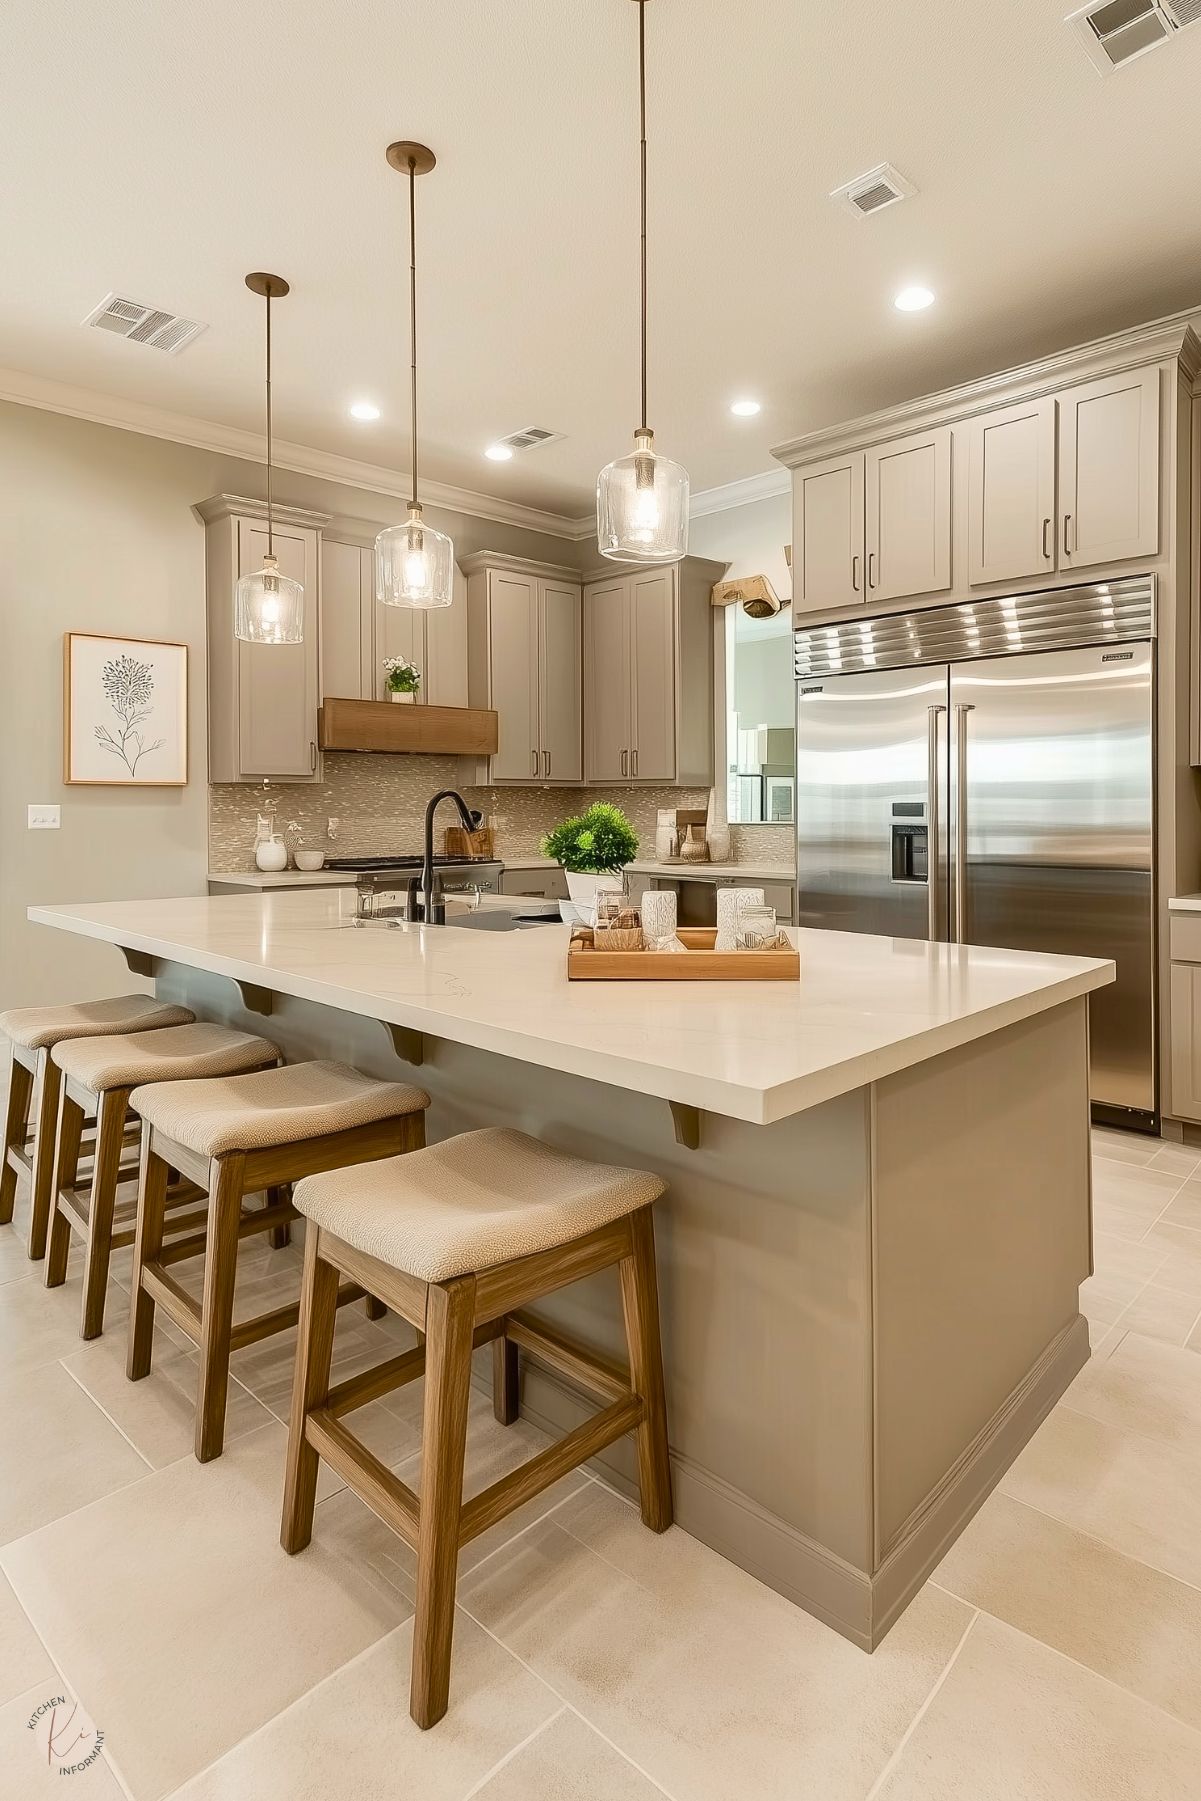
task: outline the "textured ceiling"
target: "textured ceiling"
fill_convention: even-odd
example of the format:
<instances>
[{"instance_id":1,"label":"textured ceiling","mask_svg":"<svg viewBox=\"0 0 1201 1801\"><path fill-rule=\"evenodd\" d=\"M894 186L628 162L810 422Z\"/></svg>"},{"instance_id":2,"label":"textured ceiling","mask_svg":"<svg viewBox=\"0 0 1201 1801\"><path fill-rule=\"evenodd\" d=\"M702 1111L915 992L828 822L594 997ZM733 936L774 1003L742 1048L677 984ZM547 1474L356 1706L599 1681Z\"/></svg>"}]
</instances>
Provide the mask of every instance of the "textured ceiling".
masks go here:
<instances>
[{"instance_id":1,"label":"textured ceiling","mask_svg":"<svg viewBox=\"0 0 1201 1801\"><path fill-rule=\"evenodd\" d=\"M5 26L0 364L229 426L260 425L261 310L241 284L248 268L276 269L294 284L277 315L277 432L281 438L373 462L405 466L404 185L382 158L392 137L426 139L440 163L419 189L424 464L431 477L574 514L587 510L597 465L626 449L637 398L635 10L626 0L132 0L118 7L60 0L12 10ZM853 7L840 0L652 0L647 16L651 102L652 418L662 450L685 461L698 491L771 468L769 446L800 432L1192 303L1201 296L1201 27L1103 81L1061 21L1068 0L879 0ZM207 321L209 330L177 359L79 327L109 289ZM830 204L828 190L886 158L919 186L919 197L865 222ZM566 433L564 442L498 467L480 458L486 441L532 423ZM891 294L914 279L937 289L938 305L920 316L894 313ZM379 425L355 426L345 407L365 393L385 408ZM731 420L728 401L746 391L765 402L757 420Z\"/></svg>"}]
</instances>

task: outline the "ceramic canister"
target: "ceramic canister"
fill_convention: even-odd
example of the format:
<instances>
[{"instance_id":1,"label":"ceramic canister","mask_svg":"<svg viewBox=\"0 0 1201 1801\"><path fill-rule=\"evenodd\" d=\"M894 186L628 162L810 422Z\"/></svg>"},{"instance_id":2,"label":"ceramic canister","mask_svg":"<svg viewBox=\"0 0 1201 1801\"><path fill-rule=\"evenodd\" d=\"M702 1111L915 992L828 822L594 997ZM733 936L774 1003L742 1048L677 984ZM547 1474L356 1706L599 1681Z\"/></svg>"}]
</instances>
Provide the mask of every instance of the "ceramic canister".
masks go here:
<instances>
[{"instance_id":1,"label":"ceramic canister","mask_svg":"<svg viewBox=\"0 0 1201 1801\"><path fill-rule=\"evenodd\" d=\"M675 939L677 920L677 894L673 891L661 891L648 889L643 892L640 902L640 909L644 939L648 947L656 947L661 940Z\"/></svg>"},{"instance_id":2,"label":"ceramic canister","mask_svg":"<svg viewBox=\"0 0 1201 1801\"><path fill-rule=\"evenodd\" d=\"M717 936L714 948L718 951L732 951L737 948L738 934L737 927L739 914L748 907L762 907L764 903L764 892L762 888L742 887L719 887L716 895L717 917Z\"/></svg>"}]
</instances>

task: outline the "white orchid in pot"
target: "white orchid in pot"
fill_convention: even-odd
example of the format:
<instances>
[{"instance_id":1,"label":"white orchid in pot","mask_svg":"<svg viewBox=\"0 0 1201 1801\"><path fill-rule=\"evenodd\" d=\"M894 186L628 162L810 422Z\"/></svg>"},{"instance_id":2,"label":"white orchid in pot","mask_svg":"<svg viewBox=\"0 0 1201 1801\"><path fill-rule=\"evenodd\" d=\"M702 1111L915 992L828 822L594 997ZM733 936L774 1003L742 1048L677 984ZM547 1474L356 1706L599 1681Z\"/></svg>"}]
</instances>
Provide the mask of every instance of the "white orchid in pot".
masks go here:
<instances>
[{"instance_id":1,"label":"white orchid in pot","mask_svg":"<svg viewBox=\"0 0 1201 1801\"><path fill-rule=\"evenodd\" d=\"M413 703L418 699L421 683L421 672L416 664L401 655L382 659L385 676L385 685L391 702Z\"/></svg>"},{"instance_id":2,"label":"white orchid in pot","mask_svg":"<svg viewBox=\"0 0 1201 1801\"><path fill-rule=\"evenodd\" d=\"M596 892L601 887L623 887L623 869L637 854L639 840L626 815L615 805L597 802L581 815L567 818L541 841L542 854L557 861L564 869L571 901L578 917L584 924L595 924Z\"/></svg>"}]
</instances>

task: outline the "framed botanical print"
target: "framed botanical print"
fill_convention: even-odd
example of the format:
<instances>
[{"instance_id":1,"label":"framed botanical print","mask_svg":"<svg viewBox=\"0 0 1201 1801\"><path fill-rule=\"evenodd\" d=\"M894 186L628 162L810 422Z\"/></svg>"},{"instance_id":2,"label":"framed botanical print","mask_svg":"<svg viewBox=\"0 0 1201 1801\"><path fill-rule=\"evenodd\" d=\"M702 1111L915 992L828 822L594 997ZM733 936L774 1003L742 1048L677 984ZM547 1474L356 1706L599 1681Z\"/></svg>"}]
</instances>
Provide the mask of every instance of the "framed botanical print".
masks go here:
<instances>
[{"instance_id":1,"label":"framed botanical print","mask_svg":"<svg viewBox=\"0 0 1201 1801\"><path fill-rule=\"evenodd\" d=\"M181 786L187 783L187 646L183 644L70 632L64 636L64 781L70 785Z\"/></svg>"}]
</instances>

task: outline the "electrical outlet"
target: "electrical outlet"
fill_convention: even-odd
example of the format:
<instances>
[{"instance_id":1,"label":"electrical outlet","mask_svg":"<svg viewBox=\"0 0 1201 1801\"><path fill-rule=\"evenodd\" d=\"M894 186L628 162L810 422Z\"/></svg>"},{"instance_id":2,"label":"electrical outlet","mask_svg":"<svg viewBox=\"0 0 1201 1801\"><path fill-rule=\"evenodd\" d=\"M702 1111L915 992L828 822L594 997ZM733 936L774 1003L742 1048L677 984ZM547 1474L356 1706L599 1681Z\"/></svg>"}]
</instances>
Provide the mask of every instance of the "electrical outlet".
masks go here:
<instances>
[{"instance_id":1,"label":"electrical outlet","mask_svg":"<svg viewBox=\"0 0 1201 1801\"><path fill-rule=\"evenodd\" d=\"M27 827L31 830L56 830L60 828L60 818L61 810L59 804L29 804L27 811Z\"/></svg>"}]
</instances>

